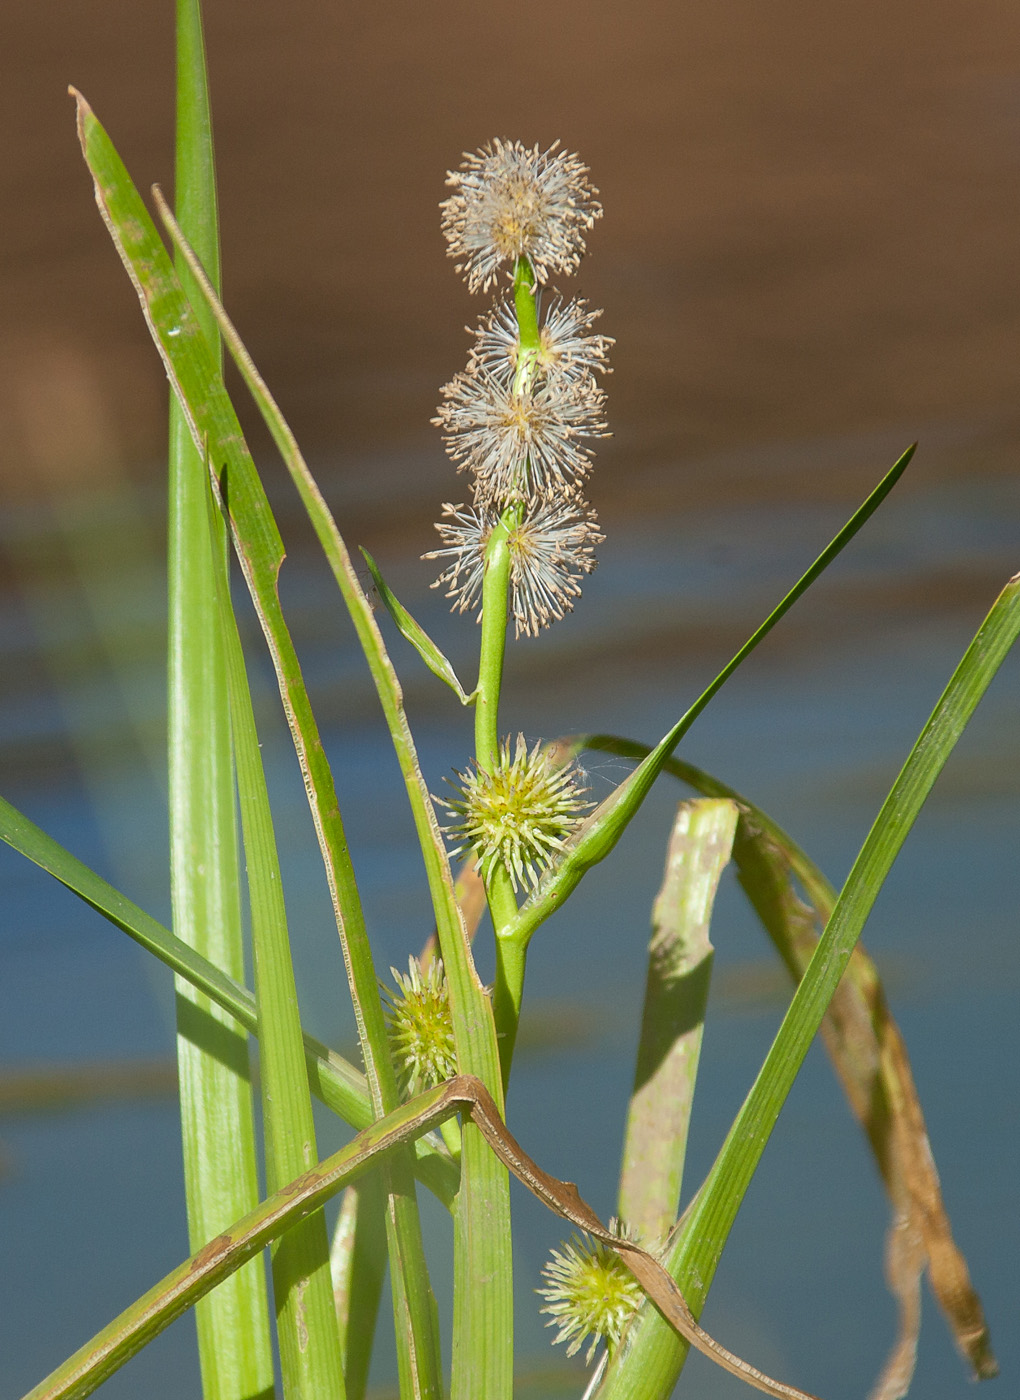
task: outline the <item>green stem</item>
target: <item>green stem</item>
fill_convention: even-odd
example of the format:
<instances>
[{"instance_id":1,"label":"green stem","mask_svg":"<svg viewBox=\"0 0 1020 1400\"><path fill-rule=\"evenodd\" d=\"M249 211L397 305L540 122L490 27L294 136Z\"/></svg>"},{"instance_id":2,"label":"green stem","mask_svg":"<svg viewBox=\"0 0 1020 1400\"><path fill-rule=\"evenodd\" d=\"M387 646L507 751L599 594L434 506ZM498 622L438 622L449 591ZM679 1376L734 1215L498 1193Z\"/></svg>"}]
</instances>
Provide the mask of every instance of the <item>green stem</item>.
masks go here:
<instances>
[{"instance_id":1,"label":"green stem","mask_svg":"<svg viewBox=\"0 0 1020 1400\"><path fill-rule=\"evenodd\" d=\"M475 758L480 769L490 773L497 761L499 749L498 712L506 645L507 613L511 560L508 544L509 533L517 522L519 507L511 506L504 511L487 544L485 553L479 669L475 709Z\"/></svg>"},{"instance_id":2,"label":"green stem","mask_svg":"<svg viewBox=\"0 0 1020 1400\"><path fill-rule=\"evenodd\" d=\"M523 257L518 259L515 270L513 295L519 335L518 363L514 386L515 392L519 392L531 379L537 354L541 344L535 290L535 277L529 261Z\"/></svg>"},{"instance_id":3,"label":"green stem","mask_svg":"<svg viewBox=\"0 0 1020 1400\"><path fill-rule=\"evenodd\" d=\"M489 772L499 751L498 708L505 651L511 559L507 542L510 532L520 524L524 513L523 503L517 502L505 508L486 548L478 692L475 715L476 760L479 767ZM484 877L488 902L496 939L496 974L493 1003L504 1091L508 1083L519 1020L524 981L526 950L503 942L500 934L517 917L518 905L509 875L501 863L495 862ZM514 382L514 393L525 391L533 374L540 342L534 273L527 258L517 259L513 291L519 338L518 359Z\"/></svg>"},{"instance_id":4,"label":"green stem","mask_svg":"<svg viewBox=\"0 0 1020 1400\"><path fill-rule=\"evenodd\" d=\"M479 673L475 711L476 762L480 770L491 772L499 759L498 710L507 632L507 606L511 559L507 542L510 531L518 525L523 508L517 503L506 508L486 547ZM507 1085L519 1015L524 963L504 965L500 932L517 917L518 906L510 876L503 864L495 860L483 874L488 904L496 936L497 966L493 1005L503 1086Z\"/></svg>"}]
</instances>

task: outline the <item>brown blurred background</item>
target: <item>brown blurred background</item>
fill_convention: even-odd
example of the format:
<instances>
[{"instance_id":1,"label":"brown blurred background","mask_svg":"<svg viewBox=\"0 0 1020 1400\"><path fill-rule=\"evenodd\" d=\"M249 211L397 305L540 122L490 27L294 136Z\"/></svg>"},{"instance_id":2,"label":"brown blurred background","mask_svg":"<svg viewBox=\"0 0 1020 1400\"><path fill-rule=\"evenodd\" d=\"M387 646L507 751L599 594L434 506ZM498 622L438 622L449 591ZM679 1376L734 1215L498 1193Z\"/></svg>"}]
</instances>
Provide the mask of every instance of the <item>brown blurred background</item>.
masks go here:
<instances>
[{"instance_id":1,"label":"brown blurred background","mask_svg":"<svg viewBox=\"0 0 1020 1400\"><path fill-rule=\"evenodd\" d=\"M1017 403L1020 309L1016 254L1020 184L1020 13L1014 0L865 0L823 7L805 0L559 1L508 8L461 0L352 6L313 0L211 0L205 14L220 168L226 302L305 446L350 473L409 452L448 495L451 478L430 420L438 386L464 358L463 324L485 307L469 298L444 255L436 214L446 168L495 134L548 145L557 137L589 162L606 208L575 287L606 310L602 328L618 339L610 388L613 440L602 453L596 500L680 504L719 493L752 499L763 486L757 448L770 460L766 490L855 495L898 446L919 435L931 450L924 472L1013 471L1020 424ZM43 472L80 479L116 455L137 470L155 471L163 440L164 384L131 291L98 217L76 143L67 83L80 87L114 138L138 184L172 186L172 6L107 0L7 3L3 15L0 287L0 459L4 494L23 498ZM830 460L824 447L787 467L785 444L843 442Z\"/></svg>"}]
</instances>

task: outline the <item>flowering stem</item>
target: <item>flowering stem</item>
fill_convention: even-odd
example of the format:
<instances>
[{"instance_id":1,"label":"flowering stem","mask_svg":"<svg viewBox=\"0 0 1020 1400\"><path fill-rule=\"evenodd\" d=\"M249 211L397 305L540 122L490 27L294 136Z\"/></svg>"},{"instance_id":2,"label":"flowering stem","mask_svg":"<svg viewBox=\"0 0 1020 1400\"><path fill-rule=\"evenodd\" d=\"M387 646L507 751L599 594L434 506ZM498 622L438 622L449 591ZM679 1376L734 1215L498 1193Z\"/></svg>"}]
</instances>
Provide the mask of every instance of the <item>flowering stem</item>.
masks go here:
<instances>
[{"instance_id":1,"label":"flowering stem","mask_svg":"<svg viewBox=\"0 0 1020 1400\"><path fill-rule=\"evenodd\" d=\"M475 711L475 757L478 768L491 773L498 760L499 746L498 710L506 643L507 609L511 559L507 541L509 532L519 521L522 507L511 504L503 513L487 544L484 573L479 673ZM497 991L493 1006L504 1089L507 1083L520 1002L519 986L515 1001L499 994L507 981L499 954L500 942L497 936ZM495 860L483 876L491 918L496 934L517 916L518 907L510 876L502 862Z\"/></svg>"},{"instance_id":2,"label":"flowering stem","mask_svg":"<svg viewBox=\"0 0 1020 1400\"><path fill-rule=\"evenodd\" d=\"M536 294L536 278L528 258L519 257L516 264L513 289L515 312L518 324L519 351L514 387L518 393L530 378L537 353L541 347Z\"/></svg>"},{"instance_id":3,"label":"flowering stem","mask_svg":"<svg viewBox=\"0 0 1020 1400\"><path fill-rule=\"evenodd\" d=\"M475 758L480 768L490 773L499 751L498 710L505 652L511 561L508 539L510 533L523 519L523 504L514 501L505 508L486 545L483 582L479 674L475 712ZM519 330L519 349L514 391L527 382L540 344L533 271L527 258L517 259L514 282L514 301Z\"/></svg>"},{"instance_id":4,"label":"flowering stem","mask_svg":"<svg viewBox=\"0 0 1020 1400\"><path fill-rule=\"evenodd\" d=\"M506 644L507 606L511 563L508 536L515 522L515 507L508 507L503 513L486 546L484 566L479 672L475 705L475 759L480 769L490 773L497 760L499 747L498 711Z\"/></svg>"},{"instance_id":5,"label":"flowering stem","mask_svg":"<svg viewBox=\"0 0 1020 1400\"><path fill-rule=\"evenodd\" d=\"M490 773L499 751L498 707L505 653L511 558L507 541L511 530L519 526L524 516L523 504L516 502L506 506L487 544L483 588L479 676L475 715L476 763ZM522 999L526 949L518 944L505 944L499 934L519 913L511 879L502 863L494 860L485 878L487 898L495 934L497 967L493 1004L504 1091L508 1082ZM515 392L528 383L540 344L534 272L527 258L519 257L515 266L514 299L519 335L519 346Z\"/></svg>"}]
</instances>

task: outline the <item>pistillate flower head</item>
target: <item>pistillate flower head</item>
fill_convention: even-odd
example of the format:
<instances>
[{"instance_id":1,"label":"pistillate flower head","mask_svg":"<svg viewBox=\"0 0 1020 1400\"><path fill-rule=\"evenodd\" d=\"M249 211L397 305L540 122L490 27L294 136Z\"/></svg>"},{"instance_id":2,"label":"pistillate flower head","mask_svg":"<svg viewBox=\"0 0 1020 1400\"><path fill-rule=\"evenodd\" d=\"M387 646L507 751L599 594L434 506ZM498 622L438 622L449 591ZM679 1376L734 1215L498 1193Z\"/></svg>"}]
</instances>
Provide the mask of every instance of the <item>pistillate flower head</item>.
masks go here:
<instances>
[{"instance_id":1,"label":"pistillate flower head","mask_svg":"<svg viewBox=\"0 0 1020 1400\"><path fill-rule=\"evenodd\" d=\"M536 508L528 507L521 521L511 529L507 541L510 557L510 609L514 618L516 635L534 636L573 608L573 599L580 595L580 578L595 568L594 546L602 541L594 511L579 496L562 501L541 502ZM449 558L451 562L432 587L447 585L447 596L454 599L454 610L464 612L480 604L484 579L484 558L486 547L500 516L492 508L445 505L442 512L455 523L435 525L447 547L427 553L424 558Z\"/></svg>"},{"instance_id":2,"label":"pistillate flower head","mask_svg":"<svg viewBox=\"0 0 1020 1400\"><path fill-rule=\"evenodd\" d=\"M589 806L575 764L557 766L538 741L529 753L523 734L518 735L513 753L509 737L502 743L491 774L477 766L468 773L457 773L457 799L440 803L457 819L446 828L463 842L457 852L469 848L476 853L483 876L498 859L507 870L514 889L534 885L560 852Z\"/></svg>"},{"instance_id":3,"label":"pistillate flower head","mask_svg":"<svg viewBox=\"0 0 1020 1400\"><path fill-rule=\"evenodd\" d=\"M590 469L592 453L579 439L605 437L604 396L589 373L575 378L553 376L519 388L475 363L443 387L444 400L434 421L444 429L447 452L460 467L474 472L476 500L505 504L514 500L569 495Z\"/></svg>"},{"instance_id":4,"label":"pistillate flower head","mask_svg":"<svg viewBox=\"0 0 1020 1400\"><path fill-rule=\"evenodd\" d=\"M391 967L396 992L384 988L387 1024L391 1046L401 1080L409 1093L414 1094L441 1083L458 1073L448 992L442 961L435 958L424 973L417 959L412 956L408 961L408 976Z\"/></svg>"},{"instance_id":5,"label":"pistillate flower head","mask_svg":"<svg viewBox=\"0 0 1020 1400\"><path fill-rule=\"evenodd\" d=\"M573 273L584 251L584 234L602 214L596 191L587 180L588 171L577 156L557 150L558 142L545 151L497 139L476 153L465 153L461 169L448 173L446 183L456 191L442 203L443 225L450 256L462 259L456 269L465 274L470 291L486 290L495 283L500 266L527 257L538 282L544 283L551 272Z\"/></svg>"},{"instance_id":6,"label":"pistillate flower head","mask_svg":"<svg viewBox=\"0 0 1020 1400\"><path fill-rule=\"evenodd\" d=\"M584 1360L590 1363L599 1342L604 1341L610 1350L618 1343L626 1325L642 1301L643 1294L639 1284L616 1253L600 1241L575 1236L562 1250L552 1250L550 1259L541 1272L546 1285L535 1291L547 1300L540 1309L551 1316L547 1325L558 1328L554 1343L568 1342L567 1355L574 1355L588 1337L592 1337Z\"/></svg>"}]
</instances>

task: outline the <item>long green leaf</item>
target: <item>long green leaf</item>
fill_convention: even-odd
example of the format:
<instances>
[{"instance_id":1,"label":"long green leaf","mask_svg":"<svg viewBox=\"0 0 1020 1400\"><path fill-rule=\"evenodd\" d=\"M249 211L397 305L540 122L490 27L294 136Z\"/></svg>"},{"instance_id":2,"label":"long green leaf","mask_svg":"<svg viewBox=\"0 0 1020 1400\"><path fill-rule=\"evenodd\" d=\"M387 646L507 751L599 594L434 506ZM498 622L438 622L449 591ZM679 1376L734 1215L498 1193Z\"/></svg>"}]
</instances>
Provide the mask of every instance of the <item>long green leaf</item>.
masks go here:
<instances>
[{"instance_id":1,"label":"long green leaf","mask_svg":"<svg viewBox=\"0 0 1020 1400\"><path fill-rule=\"evenodd\" d=\"M528 899L514 924L505 931L504 937L526 943L541 923L562 904L586 872L611 852L677 745L722 686L859 531L894 487L916 450L913 445L904 452L860 508L688 710L635 770L585 822L564 859Z\"/></svg>"},{"instance_id":2,"label":"long green leaf","mask_svg":"<svg viewBox=\"0 0 1020 1400\"><path fill-rule=\"evenodd\" d=\"M975 1380L998 1374L987 1324L964 1257L954 1241L904 1040L891 1014L877 969L858 941L819 1030L851 1109L865 1131L890 1202L891 1219L886 1238L886 1277L897 1302L900 1321L898 1335L880 1379L871 1391L872 1400L897 1400L908 1391L914 1368L920 1329L922 1274L927 1266L931 1289L941 1306L958 1348L970 1364ZM837 896L807 858L755 824L754 813L747 809L742 816L734 852L739 881L795 982L803 976ZM804 885L794 873L795 865L809 875L810 885ZM810 888L810 905L800 896Z\"/></svg>"},{"instance_id":3,"label":"long green leaf","mask_svg":"<svg viewBox=\"0 0 1020 1400\"><path fill-rule=\"evenodd\" d=\"M765 1061L699 1193L685 1215L683 1225L666 1263L696 1316L701 1310L735 1216L783 1105L885 879L933 785L980 700L1020 632L1020 574L1002 591L955 671L887 797L836 902L835 907ZM611 1362L599 1393L601 1400L654 1400L670 1396L688 1349L646 1309L628 1335L628 1343Z\"/></svg>"},{"instance_id":4,"label":"long green leaf","mask_svg":"<svg viewBox=\"0 0 1020 1400\"><path fill-rule=\"evenodd\" d=\"M218 369L153 223L111 142L79 94L79 134L95 183L98 206L138 293L150 330L197 446L206 449L220 498L227 514L238 557L266 639L307 792L344 953L369 1089L377 1116L397 1104L398 1090L389 1051L378 983L334 784L277 592L277 578L284 556L282 541ZM395 1295L399 1300L398 1334L417 1371L417 1384L422 1395L440 1395L442 1380L435 1306L426 1270L409 1157L391 1163L390 1236L394 1276L404 1275Z\"/></svg>"},{"instance_id":5,"label":"long green leaf","mask_svg":"<svg viewBox=\"0 0 1020 1400\"><path fill-rule=\"evenodd\" d=\"M490 1003L476 971L434 809L423 778L404 709L402 693L370 605L354 569L346 545L287 424L157 190L161 215L215 316L224 339L271 432L299 492L352 619L372 675L404 780L424 860L450 995L459 1070L479 1076L502 1108L503 1097L495 1028ZM453 1400L472 1400L481 1392L490 1400L509 1397L512 1386L512 1263L507 1173L487 1150L475 1125L467 1124L464 1131L460 1190L455 1217L455 1305L451 1389Z\"/></svg>"},{"instance_id":6,"label":"long green leaf","mask_svg":"<svg viewBox=\"0 0 1020 1400\"><path fill-rule=\"evenodd\" d=\"M173 923L179 937L237 979L243 977L244 961L229 711L219 620L215 605L215 575L226 576L226 533L218 519L209 533L207 470L172 394L170 399L168 552L169 556L168 663L169 807ZM195 1251L258 1203L258 1182L247 1036L240 1024L181 976L176 979L180 1105L190 1244ZM244 1400L273 1390L273 1361L263 1261L254 1260L198 1305L196 1316L204 1400ZM210 108L199 0L177 0L177 121L175 186L178 215L218 281L219 250ZM219 346L215 323L207 316L204 329L211 346Z\"/></svg>"},{"instance_id":7,"label":"long green leaf","mask_svg":"<svg viewBox=\"0 0 1020 1400\"><path fill-rule=\"evenodd\" d=\"M0 796L0 838L58 880L87 904L224 1009L249 1033L259 1035L258 1017L252 993L174 936L166 928L85 865ZM365 1129L374 1119L364 1074L341 1056L305 1032L305 1063L313 1092L329 1108L355 1129ZM449 1209L452 1205L459 1180L455 1165L428 1142L418 1142L417 1172L420 1178Z\"/></svg>"},{"instance_id":8,"label":"long green leaf","mask_svg":"<svg viewBox=\"0 0 1020 1400\"><path fill-rule=\"evenodd\" d=\"M906 450L859 509L689 709L640 764L582 824L561 860L552 868L514 918L501 922L497 929L501 969L507 982L513 977L513 985L496 984L498 1032L508 1044L513 1042L522 994L527 947L536 929L565 902L587 872L611 852L684 735L722 686L864 525L896 484L914 453L914 445Z\"/></svg>"},{"instance_id":9,"label":"long green leaf","mask_svg":"<svg viewBox=\"0 0 1020 1400\"><path fill-rule=\"evenodd\" d=\"M260 1066L267 1183L271 1192L316 1165L318 1156L279 863L267 788L240 640L224 579L216 580L216 598L226 654L239 798L248 878L257 1007L260 1030ZM329 1264L329 1245L324 1216L318 1211L277 1240L272 1250L272 1266L284 1394L292 1400L316 1400L322 1394L344 1399L345 1387Z\"/></svg>"}]
</instances>

